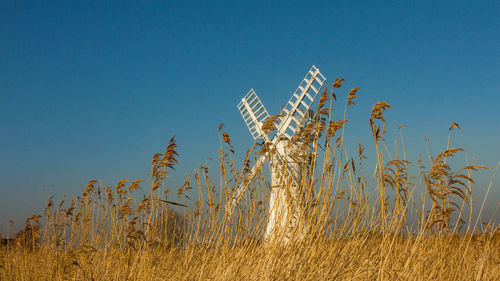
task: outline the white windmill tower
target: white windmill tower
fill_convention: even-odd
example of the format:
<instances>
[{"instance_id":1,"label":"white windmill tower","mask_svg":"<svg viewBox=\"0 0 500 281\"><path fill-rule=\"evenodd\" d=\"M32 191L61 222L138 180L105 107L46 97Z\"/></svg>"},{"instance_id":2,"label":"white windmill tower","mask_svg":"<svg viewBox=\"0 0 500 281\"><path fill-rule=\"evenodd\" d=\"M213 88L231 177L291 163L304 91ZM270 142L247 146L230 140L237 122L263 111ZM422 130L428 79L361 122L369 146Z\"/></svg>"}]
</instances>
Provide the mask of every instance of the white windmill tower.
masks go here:
<instances>
[{"instance_id":1,"label":"white windmill tower","mask_svg":"<svg viewBox=\"0 0 500 281\"><path fill-rule=\"evenodd\" d=\"M230 215L258 171L268 158L271 172L271 181L272 187L269 205L269 219L264 236L265 240L273 240L282 236L286 244L288 240L290 232L295 226L295 221L301 211L299 205L295 204L300 191L298 186L299 170L299 164L296 157L291 157L299 148L291 143L292 138L302 125L306 117L312 103L322 87L326 79L315 66L312 66L299 86L283 109L276 128L275 136L270 136L263 131L263 125L270 116L253 89L248 92L238 105L240 112L254 139L262 138L266 145L270 148L268 153L261 155L236 191L227 208ZM286 191L287 186L293 200L287 200Z\"/></svg>"}]
</instances>

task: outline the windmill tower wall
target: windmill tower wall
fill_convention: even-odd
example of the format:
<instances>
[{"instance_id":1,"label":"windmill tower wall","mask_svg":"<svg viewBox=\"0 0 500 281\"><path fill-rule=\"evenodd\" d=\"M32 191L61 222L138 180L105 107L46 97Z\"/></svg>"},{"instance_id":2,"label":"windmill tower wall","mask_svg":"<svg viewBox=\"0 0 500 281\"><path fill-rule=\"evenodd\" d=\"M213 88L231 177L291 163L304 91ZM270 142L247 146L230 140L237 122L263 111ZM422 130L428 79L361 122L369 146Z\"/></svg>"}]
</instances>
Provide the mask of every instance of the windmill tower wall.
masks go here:
<instances>
[{"instance_id":1,"label":"windmill tower wall","mask_svg":"<svg viewBox=\"0 0 500 281\"><path fill-rule=\"evenodd\" d=\"M289 240L293 230L296 226L298 218L303 210L298 202L301 190L296 181L300 178L300 167L297 158L293 159L292 155L297 155L299 147L290 143L285 137L276 144L276 151L271 158L270 164L271 180L272 187L271 191L268 214L268 221L264 235L264 239L268 241L277 240L283 240L286 244ZM296 179L293 182L292 178Z\"/></svg>"}]
</instances>

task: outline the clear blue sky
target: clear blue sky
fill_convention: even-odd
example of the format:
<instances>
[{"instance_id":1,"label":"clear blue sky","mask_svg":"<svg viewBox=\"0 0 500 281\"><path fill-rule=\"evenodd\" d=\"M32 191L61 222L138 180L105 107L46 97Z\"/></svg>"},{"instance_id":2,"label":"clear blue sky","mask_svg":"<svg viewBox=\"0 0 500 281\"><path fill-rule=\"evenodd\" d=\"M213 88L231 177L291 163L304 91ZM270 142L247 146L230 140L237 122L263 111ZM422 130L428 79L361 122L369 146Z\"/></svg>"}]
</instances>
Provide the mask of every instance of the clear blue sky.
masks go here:
<instances>
[{"instance_id":1,"label":"clear blue sky","mask_svg":"<svg viewBox=\"0 0 500 281\"><path fill-rule=\"evenodd\" d=\"M250 2L228 1L175 1L159 3L142 1L54 1L42 4L31 1L1 1L0 9L0 231L4 230L9 218L15 219L17 228L30 212L41 212L47 198L43 188L58 196L75 194L91 179L103 180L106 185L115 185L120 178L149 179L151 155L163 151L171 136L176 133L181 161L169 181L175 189L189 172L217 152L217 125L224 123L240 156L252 144L251 138L235 106L249 88L255 88L270 113L277 114L280 106L286 102L311 65L315 64L330 81L344 76L346 88L360 86L357 102L349 116L348 132L354 146L360 138L367 144L370 157L368 117L371 106L380 99L389 102L394 108L387 116L389 124L406 125L407 150L411 160L416 160L419 152L425 153L424 134L429 136L433 156L444 148L449 124L456 121L463 128L452 137L455 145L469 149L469 157L476 155L476 162L494 167L500 159L500 19L500 1L347 1L343 2L289 1ZM498 179L489 200L494 206L500 199ZM487 172L475 190L480 197L489 181Z\"/></svg>"}]
</instances>

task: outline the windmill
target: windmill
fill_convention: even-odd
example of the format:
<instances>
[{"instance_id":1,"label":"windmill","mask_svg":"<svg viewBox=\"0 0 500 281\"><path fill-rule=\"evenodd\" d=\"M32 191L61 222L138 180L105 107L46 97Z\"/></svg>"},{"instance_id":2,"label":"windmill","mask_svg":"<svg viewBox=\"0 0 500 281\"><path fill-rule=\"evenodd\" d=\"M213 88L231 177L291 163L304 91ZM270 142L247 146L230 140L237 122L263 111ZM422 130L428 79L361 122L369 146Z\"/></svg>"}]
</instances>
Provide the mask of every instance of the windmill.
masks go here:
<instances>
[{"instance_id":1,"label":"windmill","mask_svg":"<svg viewBox=\"0 0 500 281\"><path fill-rule=\"evenodd\" d=\"M299 205L295 204L300 192L298 181L300 176L298 159L291 156L298 152L298 145L292 143L292 138L300 128L307 117L310 107L323 85L326 79L317 68L313 65L288 102L283 108L274 135L269 135L263 128L264 123L271 117L253 89L248 92L237 106L254 140L262 139L268 148L268 152L260 156L237 188L232 199L226 209L229 215L238 203L251 182L264 163L269 160L272 187L269 205L269 217L264 236L265 240L273 240L284 235L284 241L288 241L289 234L302 210ZM290 196L292 200L287 199L287 191Z\"/></svg>"}]
</instances>

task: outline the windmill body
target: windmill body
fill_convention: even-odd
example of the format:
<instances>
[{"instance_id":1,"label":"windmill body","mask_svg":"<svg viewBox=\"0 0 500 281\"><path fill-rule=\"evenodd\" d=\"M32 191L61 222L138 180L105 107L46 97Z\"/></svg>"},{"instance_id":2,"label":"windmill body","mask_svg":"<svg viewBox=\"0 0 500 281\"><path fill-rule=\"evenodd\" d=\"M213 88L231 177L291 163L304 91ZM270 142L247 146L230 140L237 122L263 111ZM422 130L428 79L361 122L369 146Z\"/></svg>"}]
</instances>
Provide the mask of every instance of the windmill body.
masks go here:
<instances>
[{"instance_id":1,"label":"windmill body","mask_svg":"<svg viewBox=\"0 0 500 281\"><path fill-rule=\"evenodd\" d=\"M265 240L276 240L281 239L288 243L290 234L296 226L297 220L300 216L301 208L299 202L299 195L300 191L297 183L293 180L287 179L287 174L283 175L283 171L291 171L289 176L299 180L300 176L299 166L296 160L291 155L296 154L298 147L285 138L276 143L276 152L271 157L270 163L271 185L271 190L268 214L268 221L264 235Z\"/></svg>"},{"instance_id":2,"label":"windmill body","mask_svg":"<svg viewBox=\"0 0 500 281\"><path fill-rule=\"evenodd\" d=\"M271 183L272 187L269 205L269 218L264 237L266 241L281 239L287 243L291 233L297 225L297 220L303 210L298 203L301 193L299 182L300 175L298 158L299 148L297 143L292 143L292 138L302 126L311 105L326 80L316 67L312 66L299 86L282 110L279 122L276 126L276 133L272 138L263 131L263 124L271 117L252 88L237 106L254 140L262 139L269 149L267 153L260 156L235 192L232 199L226 207L226 211L230 214L242 197L248 186L264 163L268 160L271 174Z\"/></svg>"}]
</instances>

